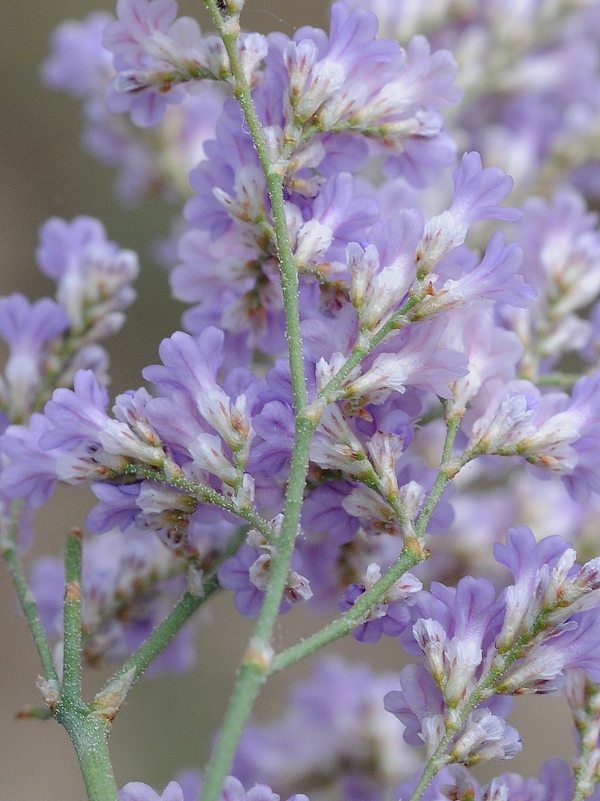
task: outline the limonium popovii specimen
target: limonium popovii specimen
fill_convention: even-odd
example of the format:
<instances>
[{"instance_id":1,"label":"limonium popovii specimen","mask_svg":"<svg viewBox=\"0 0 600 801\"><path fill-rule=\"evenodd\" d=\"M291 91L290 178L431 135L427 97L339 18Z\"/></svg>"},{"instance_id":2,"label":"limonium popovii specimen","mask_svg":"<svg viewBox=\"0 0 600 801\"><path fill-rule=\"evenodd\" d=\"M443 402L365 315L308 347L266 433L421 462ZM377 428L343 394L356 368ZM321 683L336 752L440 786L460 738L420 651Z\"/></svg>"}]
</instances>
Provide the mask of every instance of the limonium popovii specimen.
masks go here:
<instances>
[{"instance_id":1,"label":"limonium popovii specimen","mask_svg":"<svg viewBox=\"0 0 600 801\"><path fill-rule=\"evenodd\" d=\"M117 196L132 201L156 195L178 206L172 237L160 248L174 296L186 304L179 329L163 340L136 387L110 397L108 358L99 341L117 332L134 297L137 256L111 242L97 219L51 219L41 228L37 265L57 286L55 297L31 301L19 293L0 300L0 332L9 354L0 380L0 548L40 657L42 706L22 714L57 719L72 737L90 801L266 801L318 799L522 799L581 799L597 795L600 573L595 517L600 489L599 241L597 218L585 205L596 184L579 169L598 160L596 110L600 73L590 45L600 9L597 0L572 7L545 1L501 14L497 3L398 3L334 2L328 32L306 25L293 34L244 32L244 0L204 0L215 28L207 33L172 0L118 0L115 16L99 14L58 27L41 74L48 85L81 99L87 149L117 169ZM208 763L164 779L162 794L135 776L113 776L107 742L116 717L137 679L158 672L185 673L204 649L196 613L218 593L231 593L236 611L254 623ZM482 788L469 770L485 762L511 759L523 748L518 722L508 720L514 695L566 694L578 735L573 768L557 758L545 764L537 780L504 773ZM254 702L269 678L349 634L362 653L387 638L398 661L385 675L332 657L318 660L309 679L291 686L286 710L268 723L251 719ZM66 538L64 560L53 554L24 563L32 538L44 535L40 511L61 484L89 486L97 502ZM103 666L111 673L89 701L81 695L81 671ZM295 621L305 614L313 634L295 636ZM494 161L494 143L511 140L502 163ZM567 159L569 136L586 151ZM516 41L507 26L517 18L523 35ZM282 648L278 628L285 627L293 644ZM575 53L566 79L559 66Z\"/></svg>"}]
</instances>

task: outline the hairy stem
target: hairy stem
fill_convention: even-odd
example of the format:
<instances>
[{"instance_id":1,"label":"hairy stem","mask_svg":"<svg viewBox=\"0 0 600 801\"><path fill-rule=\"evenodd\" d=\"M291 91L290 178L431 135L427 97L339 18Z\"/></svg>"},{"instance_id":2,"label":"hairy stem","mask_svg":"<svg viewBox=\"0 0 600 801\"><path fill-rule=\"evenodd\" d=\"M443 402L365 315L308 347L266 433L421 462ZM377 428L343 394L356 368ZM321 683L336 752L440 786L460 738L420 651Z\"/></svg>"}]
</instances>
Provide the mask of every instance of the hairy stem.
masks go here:
<instances>
[{"instance_id":1,"label":"hairy stem","mask_svg":"<svg viewBox=\"0 0 600 801\"><path fill-rule=\"evenodd\" d=\"M67 538L65 554L65 573L66 583L63 610L63 679L61 693L61 698L81 699L81 668L82 646L81 616L82 598L81 578L82 570L82 531L75 529Z\"/></svg>"},{"instance_id":2,"label":"hairy stem","mask_svg":"<svg viewBox=\"0 0 600 801\"><path fill-rule=\"evenodd\" d=\"M39 655L45 677L49 680L58 681L58 676L50 648L41 622L37 605L29 588L17 547L17 536L19 528L21 501L13 501L11 507L11 514L10 531L5 539L0 540L0 552L5 562L10 575L22 610L30 630Z\"/></svg>"},{"instance_id":3,"label":"hairy stem","mask_svg":"<svg viewBox=\"0 0 600 801\"><path fill-rule=\"evenodd\" d=\"M238 741L267 672L272 652L271 643L272 634L285 588L298 527L308 465L310 441L317 422L304 416L307 402L298 301L298 274L289 240L286 221L282 174L273 169L266 141L237 54L237 38L240 29L234 17L222 17L215 0L205 0L229 56L234 94L240 104L266 178L271 206L280 271L286 321L294 411L296 419L295 438L281 531L277 540L277 549L271 561L269 582L253 636L245 653L216 748L208 765L202 795L203 801L216 801L233 758Z\"/></svg>"},{"instance_id":4,"label":"hairy stem","mask_svg":"<svg viewBox=\"0 0 600 801\"><path fill-rule=\"evenodd\" d=\"M107 744L110 727L110 721L89 711L80 701L78 705L62 703L54 712L56 718L66 729L76 751L89 801L117 801L117 790Z\"/></svg>"}]
</instances>

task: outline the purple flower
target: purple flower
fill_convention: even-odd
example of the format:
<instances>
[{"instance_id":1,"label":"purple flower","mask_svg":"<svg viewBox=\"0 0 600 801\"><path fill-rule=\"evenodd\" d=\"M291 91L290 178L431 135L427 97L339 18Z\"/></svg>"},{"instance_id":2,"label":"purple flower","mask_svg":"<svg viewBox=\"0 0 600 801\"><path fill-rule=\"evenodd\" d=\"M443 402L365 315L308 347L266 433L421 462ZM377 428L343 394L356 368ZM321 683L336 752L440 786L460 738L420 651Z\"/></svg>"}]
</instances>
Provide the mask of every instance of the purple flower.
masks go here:
<instances>
[{"instance_id":1,"label":"purple flower","mask_svg":"<svg viewBox=\"0 0 600 801\"><path fill-rule=\"evenodd\" d=\"M202 419L219 433L231 449L241 458L247 460L252 434L251 424L246 407L246 394L240 394L232 405L228 394L217 384L216 374L220 366L224 335L218 329L208 328L195 340L185 333L177 332L169 339L164 339L158 351L164 364L145 368L143 374L145 378L169 390L176 396L181 392L190 400Z\"/></svg>"},{"instance_id":2,"label":"purple flower","mask_svg":"<svg viewBox=\"0 0 600 801\"><path fill-rule=\"evenodd\" d=\"M189 801L184 796L181 786L177 782L171 781L160 796L151 788L147 785L140 782L129 782L119 791L118 796L119 801Z\"/></svg>"},{"instance_id":3,"label":"purple flower","mask_svg":"<svg viewBox=\"0 0 600 801\"><path fill-rule=\"evenodd\" d=\"M516 334L503 328L499 324L493 307L482 308L475 306L469 309L457 309L448 314L449 324L442 337L442 343L454 351L464 352L469 361L468 373L451 385L453 397L449 404L448 410L450 414L464 412L468 402L475 398L487 381L498 379L505 383L516 378L518 365L523 353L523 347Z\"/></svg>"},{"instance_id":4,"label":"purple flower","mask_svg":"<svg viewBox=\"0 0 600 801\"><path fill-rule=\"evenodd\" d=\"M9 356L4 372L5 378L0 380L0 397L5 412L11 420L18 422L27 419L36 400L47 370L47 361L50 357L51 348L67 330L69 326L69 320L62 306L47 298L42 299L32 304L21 294L14 294L8 297L0 298L0 335L9 346Z\"/></svg>"},{"instance_id":5,"label":"purple flower","mask_svg":"<svg viewBox=\"0 0 600 801\"><path fill-rule=\"evenodd\" d=\"M123 310L132 303L136 295L130 284L138 275L137 256L131 251L118 249L116 243L108 241L102 224L97 219L80 216L69 223L59 218L50 218L40 230L40 245L36 253L37 261L41 271L57 283L57 298L67 311L73 330L80 332L87 328L92 330L86 334L94 340L118 331L124 321Z\"/></svg>"},{"instance_id":6,"label":"purple flower","mask_svg":"<svg viewBox=\"0 0 600 801\"><path fill-rule=\"evenodd\" d=\"M102 32L113 17L105 12L96 12L88 15L85 21L66 20L55 29L52 35L52 55L42 64L42 77L45 83L53 89L66 91L77 97L83 98L104 88L113 73L111 54L101 46Z\"/></svg>"},{"instance_id":7,"label":"purple flower","mask_svg":"<svg viewBox=\"0 0 600 801\"><path fill-rule=\"evenodd\" d=\"M197 801L199 794L201 782L197 774L188 771L178 776L179 781L171 781L160 796L149 786L140 782L130 782L121 789L118 794L119 801ZM280 797L265 785L256 785L246 792L240 782L235 776L226 776L218 801L279 801ZM294 794L287 801L308 801L307 795L299 794Z\"/></svg>"},{"instance_id":8,"label":"purple flower","mask_svg":"<svg viewBox=\"0 0 600 801\"><path fill-rule=\"evenodd\" d=\"M252 473L259 472L267 475L276 476L287 470L292 453L294 429L294 418L293 411L289 404L274 400L266 403L260 413L253 417L253 427L257 437L252 447L248 464L248 470Z\"/></svg>"},{"instance_id":9,"label":"purple flower","mask_svg":"<svg viewBox=\"0 0 600 801\"><path fill-rule=\"evenodd\" d=\"M368 239L371 244L364 248L354 242L348 246L346 258L351 279L350 297L359 314L359 323L365 328L376 331L400 305L416 278L414 266L416 249L423 232L423 217L416 209L398 211L390 220L377 223L372 227Z\"/></svg>"},{"instance_id":10,"label":"purple flower","mask_svg":"<svg viewBox=\"0 0 600 801\"><path fill-rule=\"evenodd\" d=\"M447 280L441 288L438 295L431 299L427 298L415 312L415 317L421 318L434 311L455 307L472 301L489 300L521 308L529 308L537 294L533 287L529 286L518 272L522 265L522 251L514 242L505 246L503 232L497 231L490 238L483 258L477 267L461 278Z\"/></svg>"},{"instance_id":11,"label":"purple flower","mask_svg":"<svg viewBox=\"0 0 600 801\"><path fill-rule=\"evenodd\" d=\"M362 364L362 376L346 383L345 394L355 402L379 404L384 402L393 390L403 394L409 385L446 397L450 396L448 384L466 373L466 361L464 355L439 347L439 342L446 324L442 318L429 322L410 325L394 336L385 340L385 344L368 356Z\"/></svg>"},{"instance_id":12,"label":"purple flower","mask_svg":"<svg viewBox=\"0 0 600 801\"><path fill-rule=\"evenodd\" d=\"M41 447L49 449L60 447L68 448L89 443L92 448L100 447L99 434L107 425L109 418L105 410L108 404L108 394L105 388L100 386L91 371L83 371L77 374L73 390L59 388L54 392L53 399L45 406L45 415L54 427L45 437Z\"/></svg>"},{"instance_id":13,"label":"purple flower","mask_svg":"<svg viewBox=\"0 0 600 801\"><path fill-rule=\"evenodd\" d=\"M449 703L458 703L470 694L481 674L486 653L492 645L501 625L503 606L497 599L493 585L485 579L476 580L468 576L459 581L455 589L433 582L430 593L423 593L416 596L412 616L415 621L411 634L424 655L426 664L441 689L444 699ZM408 633L402 638L408 650L414 652L414 646L409 640Z\"/></svg>"},{"instance_id":14,"label":"purple flower","mask_svg":"<svg viewBox=\"0 0 600 801\"><path fill-rule=\"evenodd\" d=\"M522 213L518 210L497 205L507 197L513 187L513 180L501 170L493 167L483 168L480 153L472 152L464 155L460 166L453 173L454 189L454 198L448 210L428 221L418 252L419 270L426 274L450 251L463 243L469 229L475 222L492 219L511 220L519 219Z\"/></svg>"},{"instance_id":15,"label":"purple flower","mask_svg":"<svg viewBox=\"0 0 600 801\"><path fill-rule=\"evenodd\" d=\"M86 527L92 532L98 534L104 533L116 528L125 531L132 525L139 510L137 503L141 488L139 484L125 485L113 485L102 483L96 483L92 485L93 494L101 501L91 510L86 519Z\"/></svg>"},{"instance_id":16,"label":"purple flower","mask_svg":"<svg viewBox=\"0 0 600 801\"><path fill-rule=\"evenodd\" d=\"M445 706L439 689L433 678L421 664L412 664L403 669L400 678L402 690L389 692L384 699L385 709L397 717L406 727L404 734L405 740L413 746L426 745L428 757L432 755L446 733L444 718ZM492 759L511 759L521 748L520 739L515 729L507 724L499 715L505 715L511 709L508 700L495 697L470 713L456 736L456 743L450 752L450 760L467 764L479 764Z\"/></svg>"},{"instance_id":17,"label":"purple flower","mask_svg":"<svg viewBox=\"0 0 600 801\"><path fill-rule=\"evenodd\" d=\"M410 620L410 615L408 608L414 601L413 594L422 589L422 583L409 572L396 581L379 602L370 609L364 619L352 632L352 636L359 641L371 644L379 641L382 635L394 637L400 635ZM363 584L354 584L350 585L340 600L340 608L343 612L352 607L361 595L370 588L381 576L381 571L378 565L372 563L367 570Z\"/></svg>"},{"instance_id":18,"label":"purple flower","mask_svg":"<svg viewBox=\"0 0 600 801\"><path fill-rule=\"evenodd\" d=\"M107 25L103 38L103 47L115 54L116 76L112 82L109 102L112 112L130 111L133 122L142 127L150 127L161 121L168 103L179 103L186 97L178 85L194 84L203 79L220 80L228 74L229 66L225 49L220 39L214 36L202 38L198 23L190 17L175 18L178 4L172 0L119 0L117 7L118 20ZM256 72L267 51L266 39L259 34L241 34L237 41L239 56L246 79L252 83Z\"/></svg>"},{"instance_id":19,"label":"purple flower","mask_svg":"<svg viewBox=\"0 0 600 801\"><path fill-rule=\"evenodd\" d=\"M10 498L25 497L30 505L37 507L47 502L55 489L58 479L56 469L56 461L52 454L42 451L39 446L39 438L51 428L50 423L42 414L32 414L28 426L9 426L0 438L0 447L3 453L11 459L10 463L4 465L0 475L0 489Z\"/></svg>"},{"instance_id":20,"label":"purple flower","mask_svg":"<svg viewBox=\"0 0 600 801\"><path fill-rule=\"evenodd\" d=\"M257 532L251 531L248 536L248 544L242 545L234 556L224 562L218 572L219 583L224 587L235 591L235 606L244 617L254 618L258 616L268 583L271 558L276 546L269 546ZM279 610L280 615L287 612L297 603L309 600L312 596L309 581L297 572L301 565L301 556L295 552L292 560Z\"/></svg>"},{"instance_id":21,"label":"purple flower","mask_svg":"<svg viewBox=\"0 0 600 801\"><path fill-rule=\"evenodd\" d=\"M600 373L584 376L575 384L571 399L564 393L554 392L542 395L536 387L525 381L511 382L505 386L497 386L485 412L474 424L468 448L476 448L483 452L505 455L518 455L542 470L564 477L566 487L573 497L583 500L588 499L590 491L597 492L600 488L598 478L600 467L595 446L600 433L598 411Z\"/></svg>"},{"instance_id":22,"label":"purple flower","mask_svg":"<svg viewBox=\"0 0 600 801\"><path fill-rule=\"evenodd\" d=\"M320 31L308 28L299 29L293 41L281 47L289 84L290 122L316 122L322 130L363 132L395 150L401 150L403 142L435 140L442 127L441 117L432 109L457 102L459 94L453 84L457 68L448 50L431 54L427 41L422 36L413 40L406 52L389 40L375 39L377 20L373 15L356 10L351 12L343 2L333 4L329 42Z\"/></svg>"}]
</instances>

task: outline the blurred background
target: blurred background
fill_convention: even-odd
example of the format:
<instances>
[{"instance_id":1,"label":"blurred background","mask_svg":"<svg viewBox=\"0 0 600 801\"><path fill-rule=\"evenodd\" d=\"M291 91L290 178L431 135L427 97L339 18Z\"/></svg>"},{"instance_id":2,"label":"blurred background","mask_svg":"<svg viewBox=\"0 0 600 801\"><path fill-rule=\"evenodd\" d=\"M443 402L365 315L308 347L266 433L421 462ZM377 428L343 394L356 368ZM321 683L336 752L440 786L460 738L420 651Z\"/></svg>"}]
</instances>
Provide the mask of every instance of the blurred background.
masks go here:
<instances>
[{"instance_id":1,"label":"blurred background","mask_svg":"<svg viewBox=\"0 0 600 801\"><path fill-rule=\"evenodd\" d=\"M167 231L171 211L158 201L136 208L124 208L113 201L111 171L80 150L80 110L76 101L45 89L39 81L39 65L48 52L48 35L65 18L81 19L94 9L114 10L114 3L94 0L55 0L51 4L31 0L2 0L0 7L0 115L0 294L21 291L33 300L51 291L50 283L36 271L34 257L39 226L53 214L69 220L82 212L102 219L110 239L139 252L143 277L137 284L139 296L120 335L107 343L113 364L111 395L140 384L140 368L157 360L157 344L179 326L180 305L170 299L166 274L150 258L152 243ZM202 765L226 704L236 666L251 628L232 613L230 598L220 596L200 624L197 668L184 678L170 676L140 681L116 721L111 743L118 786L135 779L149 783L161 790L180 768ZM23 621L16 614L12 590L5 572L0 566L0 799L27 801L83 801L85 793L67 734L53 722L15 721L15 713L23 707L41 703L35 685L39 663ZM542 760L551 756L572 754L570 724L566 705L553 699L523 699L516 724L523 735L526 758L493 767L492 775L506 769L536 775ZM323 0L247 0L244 27L261 31L282 30L289 34L304 23L327 28L327 3ZM74 525L81 525L91 501L85 492L63 490L38 517L38 540L35 553L59 553L65 533ZM260 700L257 715L268 716L280 705L289 681L307 671L304 664L272 680L267 697ZM292 611L278 635L280 647L313 630L318 623ZM397 645L389 641L377 652L378 668L400 672ZM371 659L371 655L352 640L341 648L352 660ZM197 16L207 26L200 0L180 4L181 12ZM95 674L86 677L89 698L104 678Z\"/></svg>"}]
</instances>

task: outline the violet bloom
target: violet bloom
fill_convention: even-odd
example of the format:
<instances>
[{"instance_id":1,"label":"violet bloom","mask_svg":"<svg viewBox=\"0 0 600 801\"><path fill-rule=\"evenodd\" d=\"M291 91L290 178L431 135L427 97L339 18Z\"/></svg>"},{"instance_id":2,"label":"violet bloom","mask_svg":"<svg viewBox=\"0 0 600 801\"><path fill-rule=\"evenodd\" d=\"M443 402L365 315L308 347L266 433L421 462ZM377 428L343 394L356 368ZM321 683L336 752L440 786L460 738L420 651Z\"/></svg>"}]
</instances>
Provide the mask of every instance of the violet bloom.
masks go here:
<instances>
[{"instance_id":1,"label":"violet bloom","mask_svg":"<svg viewBox=\"0 0 600 801\"><path fill-rule=\"evenodd\" d=\"M564 393L554 392L542 395L535 386L525 381L516 381L502 387L498 386L490 399L485 413L474 423L467 449L503 455L517 455L543 471L560 475L573 498L586 501L590 493L600 491L597 441L600 435L598 411L600 373L590 376L584 376L575 384L571 399Z\"/></svg>"},{"instance_id":2,"label":"violet bloom","mask_svg":"<svg viewBox=\"0 0 600 801\"><path fill-rule=\"evenodd\" d=\"M518 332L527 347L526 357L532 368L545 372L555 364L562 354L588 347L592 327L581 313L584 308L597 299L600 288L600 235L597 230L597 216L587 211L582 197L572 191L561 191L550 202L534 197L524 204L524 216L516 230L525 255L523 270L526 280L536 288L538 295L528 315L503 314L506 324ZM595 354L587 352L592 358L595 364Z\"/></svg>"},{"instance_id":3,"label":"violet bloom","mask_svg":"<svg viewBox=\"0 0 600 801\"><path fill-rule=\"evenodd\" d=\"M113 75L112 56L101 44L102 32L113 17L105 12L95 12L88 15L84 21L68 20L61 23L53 32L51 43L51 54L42 64L42 77L45 83L53 89L65 91L76 97L85 98L89 95L103 89Z\"/></svg>"},{"instance_id":4,"label":"violet bloom","mask_svg":"<svg viewBox=\"0 0 600 801\"><path fill-rule=\"evenodd\" d=\"M118 797L119 801L186 801L181 787L177 782L171 781L160 796L149 786L140 782L130 782L123 787L118 793Z\"/></svg>"},{"instance_id":5,"label":"violet bloom","mask_svg":"<svg viewBox=\"0 0 600 801\"><path fill-rule=\"evenodd\" d=\"M561 537L549 537L537 544L530 530L523 528L509 532L506 546L496 545L495 558L512 571L516 581L497 598L494 589L485 579L462 578L455 590L434 582L430 592L419 593L411 610L414 625L401 636L410 653L423 652L424 661L405 668L401 675L402 690L388 694L385 706L407 725L405 736L413 745L422 740L431 756L446 735L448 723L464 708L469 711L448 747L448 759L469 765L495 758L510 758L521 748L517 732L504 723L506 696L513 694L554 692L562 686L566 668L584 668L595 681L598 675L598 628L600 624L600 559L593 559L581 568L575 565L575 553ZM484 702L472 709L472 695L484 688ZM492 684L489 679L495 669L499 674Z\"/></svg>"},{"instance_id":6,"label":"violet bloom","mask_svg":"<svg viewBox=\"0 0 600 801\"><path fill-rule=\"evenodd\" d=\"M523 259L522 251L516 243L504 244L504 234L497 230L490 238L483 258L476 267L465 275L456 279L450 278L439 288L432 286L429 291L433 297L427 297L414 311L414 319L421 319L450 308L455 308L474 301L487 300L520 308L529 308L537 294L534 288L524 282L523 276L519 274ZM452 265L444 264L441 269L445 272L451 272Z\"/></svg>"},{"instance_id":7,"label":"violet bloom","mask_svg":"<svg viewBox=\"0 0 600 801\"><path fill-rule=\"evenodd\" d=\"M434 676L446 702L455 704L463 701L472 691L481 675L487 650L492 646L501 625L503 606L496 598L495 588L485 579L474 580L470 576L460 580L456 588L447 588L434 581L429 594L424 592L416 596L411 614L415 623L412 630L412 637L424 655L427 667ZM407 634L402 639L411 653L416 651Z\"/></svg>"},{"instance_id":8,"label":"violet bloom","mask_svg":"<svg viewBox=\"0 0 600 801\"><path fill-rule=\"evenodd\" d=\"M92 340L105 337L119 330L124 321L123 311L132 303L136 295L130 284L138 275L137 255L130 250L119 250L117 244L107 240L104 228L97 219L81 216L69 223L59 218L50 218L40 230L40 245L36 253L37 261L41 271L57 283L57 299L65 308L71 321L71 326L77 334L84 331Z\"/></svg>"},{"instance_id":9,"label":"violet bloom","mask_svg":"<svg viewBox=\"0 0 600 801\"><path fill-rule=\"evenodd\" d=\"M407 608L414 603L413 595L423 588L421 582L410 573L406 573L394 583L377 604L370 608L364 619L352 632L352 636L359 641L370 644L378 642L382 635L394 637L400 635L410 620L410 614ZM351 608L361 595L373 586L381 577L381 570L377 564L371 564L367 570L363 584L354 584L350 585L340 600L340 610L345 611Z\"/></svg>"},{"instance_id":10,"label":"violet bloom","mask_svg":"<svg viewBox=\"0 0 600 801\"><path fill-rule=\"evenodd\" d=\"M415 746L426 745L428 758L433 754L446 733L446 725L444 721L445 704L437 684L422 664L412 664L403 669L400 678L402 690L389 692L384 699L385 708L399 719L406 727L404 735L407 742ZM511 759L522 749L518 733L502 719L511 708L510 699L495 697L490 699L470 713L458 733L454 749L450 751L450 760L470 765L483 763L492 759Z\"/></svg>"},{"instance_id":11,"label":"violet bloom","mask_svg":"<svg viewBox=\"0 0 600 801\"><path fill-rule=\"evenodd\" d=\"M430 272L443 256L464 242L469 228L478 221L495 219L506 220L518 220L522 213L516 209L504 207L499 205L509 195L514 181L500 169L493 167L483 168L479 153L473 152L464 154L460 167L456 168L453 175L454 187L454 198L448 210L428 221L418 252L419 270L424 274Z\"/></svg>"},{"instance_id":12,"label":"violet bloom","mask_svg":"<svg viewBox=\"0 0 600 801\"><path fill-rule=\"evenodd\" d=\"M103 47L115 54L116 77L113 81L109 102L114 112L129 110L134 123L142 127L151 127L162 119L168 103L180 103L184 96L180 86L195 83L203 79L220 80L229 77L229 66L226 51L219 36L202 37L197 21L189 17L177 17L177 3L172 0L119 0L117 7L118 20L107 25L103 38ZM266 37L256 33L240 35L237 41L238 53L246 79L252 84L259 66L267 51Z\"/></svg>"},{"instance_id":13,"label":"violet bloom","mask_svg":"<svg viewBox=\"0 0 600 801\"><path fill-rule=\"evenodd\" d=\"M283 302L276 253L273 247L271 225L265 222L271 216L266 183L250 137L245 133L237 106L227 103L217 129L217 140L205 147L210 160L202 162L189 176L195 195L186 205L185 216L194 228L182 237L179 248L180 263L172 273L172 287L177 297L188 302L202 302L185 315L187 330L198 332L206 325L216 324L226 332L228 352L244 342L247 349L258 347L277 356L285 353ZM295 193L286 203L287 218L291 241L299 266L309 275L317 275L324 280L335 280L345 271L344 250L350 239L363 236L377 217L377 202L349 173L338 173L323 182L306 198ZM303 276L300 286L301 313L304 318L314 316L319 298L319 287ZM294 192L303 192L302 188L294 183Z\"/></svg>"},{"instance_id":14,"label":"violet bloom","mask_svg":"<svg viewBox=\"0 0 600 801\"><path fill-rule=\"evenodd\" d=\"M184 96L178 87L180 83L201 78L217 78L219 73L218 63L225 67L224 48L216 46L214 54L220 52L220 57L210 66L198 23L193 18L183 17L176 20L177 4L174 0L119 0L117 7L118 20L106 26L103 37L103 47L116 55L115 64L117 71L109 101L114 112L130 111L134 123L145 128L154 125L162 119L167 103L180 102Z\"/></svg>"},{"instance_id":15,"label":"violet bloom","mask_svg":"<svg viewBox=\"0 0 600 801\"><path fill-rule=\"evenodd\" d=\"M572 626L572 632L597 625L594 607L597 603L598 571L598 560L593 560L580 570L575 564L575 552L561 536L548 537L537 543L530 530L524 527L508 532L506 545L496 544L493 551L496 560L510 569L515 578L515 584L507 588L505 602L506 611L501 631L498 636L497 645L500 650L510 647L544 610L551 609L557 604L557 599L561 599L561 611L555 611L546 624L550 628L560 626L566 617L578 613L584 608L587 613L577 626ZM566 630L558 639L566 635L565 643L572 643L571 635Z\"/></svg>"},{"instance_id":16,"label":"violet bloom","mask_svg":"<svg viewBox=\"0 0 600 801\"><path fill-rule=\"evenodd\" d=\"M293 133L293 124L317 124L320 130L342 132L346 130L362 133L381 141L383 147L398 151L410 151L413 143L433 146L423 159L431 158L441 137L442 119L436 110L441 106L456 103L460 95L453 83L456 71L454 60L447 50L431 54L427 41L422 37L415 38L406 51L391 40L375 39L378 23L374 15L356 10L351 12L343 2L332 5L331 27L329 40L322 32L308 27L300 29L289 44L281 39L272 43L281 48L289 85L289 110L286 121ZM452 146L448 148L436 166L450 163L454 153ZM403 164L401 169L409 175L411 171Z\"/></svg>"},{"instance_id":17,"label":"violet bloom","mask_svg":"<svg viewBox=\"0 0 600 801\"><path fill-rule=\"evenodd\" d=\"M171 781L160 796L149 786L140 782L130 782L121 789L118 794L119 801L197 801L200 790L201 782L197 775L190 776L189 772L179 777L179 781ZM280 801L280 796L272 791L270 787L260 784L255 785L250 790L245 791L240 781L234 776L227 776L224 781L219 801ZM294 794L287 801L309 801L305 794Z\"/></svg>"},{"instance_id":18,"label":"violet bloom","mask_svg":"<svg viewBox=\"0 0 600 801\"><path fill-rule=\"evenodd\" d=\"M415 209L406 209L396 213L391 219L377 223L372 227L368 237L369 244L365 249L355 242L349 244L346 256L351 279L350 298L358 313L360 326L375 331L384 324L405 298L408 291L416 279L415 266L416 250L423 232L423 216Z\"/></svg>"},{"instance_id":19,"label":"violet bloom","mask_svg":"<svg viewBox=\"0 0 600 801\"><path fill-rule=\"evenodd\" d=\"M121 473L132 460L154 467L164 467L168 460L160 440L147 422L139 420L131 426L125 421L126 415L121 414L121 420L112 420L105 411L108 401L107 391L98 384L92 371L80 371L75 375L74 390L60 388L54 392L52 400L45 406L45 416L53 425L39 440L39 446L56 459L57 478L70 483L109 477L109 471ZM138 394L138 402L143 406L149 397L143 389ZM119 413L119 398L115 410Z\"/></svg>"},{"instance_id":20,"label":"violet bloom","mask_svg":"<svg viewBox=\"0 0 600 801\"><path fill-rule=\"evenodd\" d=\"M246 394L240 394L233 404L225 391L217 384L216 375L220 365L224 337L222 332L214 328L208 328L195 340L185 333L177 332L170 338L163 340L159 349L163 364L148 367L143 370L144 377L175 394L182 393L189 398L201 417L222 436L228 446L242 458L246 459L252 436L251 424L246 407Z\"/></svg>"},{"instance_id":21,"label":"violet bloom","mask_svg":"<svg viewBox=\"0 0 600 801\"><path fill-rule=\"evenodd\" d=\"M551 26L547 25L547 10L543 4L528 2L494 2L462 4L441 0L432 8L427 3L402 0L350 0L349 5L375 11L380 21L380 34L405 43L416 33L426 33L433 46L450 47L461 68L457 80L467 96L453 124L468 149L475 148L481 152L485 163L498 165L514 177L520 198L535 190L546 194L555 186L575 182L593 197L598 193L597 166L592 134L598 115L597 24L595 3L581 5L568 3L554 9Z\"/></svg>"},{"instance_id":22,"label":"violet bloom","mask_svg":"<svg viewBox=\"0 0 600 801\"><path fill-rule=\"evenodd\" d=\"M83 22L71 20L59 25L52 36L50 57L43 64L42 77L52 89L66 92L84 100L84 118L83 147L102 162L118 168L115 188L119 199L130 202L144 196L158 196L175 202L188 195L188 173L204 157L203 146L205 141L214 137L215 124L222 108L223 96L214 83L203 83L194 95L186 94L179 105L169 105L160 131L154 140L140 139L135 128L108 108L106 95L109 82L114 75L113 55L101 45L104 27L114 18L102 13L90 14Z\"/></svg>"},{"instance_id":23,"label":"violet bloom","mask_svg":"<svg viewBox=\"0 0 600 801\"><path fill-rule=\"evenodd\" d=\"M251 619L258 616L268 584L270 563L275 546L254 547L256 532L250 531L248 539L249 544L242 545L234 556L224 562L218 572L219 583L224 587L235 592L235 605L240 614ZM309 581L297 571L302 569L302 557L296 552L292 558L291 565L287 578L283 596L278 613L283 614L291 609L295 604L309 600L312 596Z\"/></svg>"},{"instance_id":24,"label":"violet bloom","mask_svg":"<svg viewBox=\"0 0 600 801\"><path fill-rule=\"evenodd\" d=\"M484 799L491 801L523 801L527 799L539 801L571 801L574 791L574 778L572 768L562 759L554 758L545 762L541 768L539 778L525 778L513 772L502 774L496 777L487 785L481 786L471 771L461 765L449 765L436 774L422 796L423 801L443 801L449 793L458 798L472 797L477 801ZM410 781L404 782L396 789L400 798L408 798L414 790L418 781L421 777L422 769ZM591 797L596 801L599 793L597 788Z\"/></svg>"},{"instance_id":25,"label":"violet bloom","mask_svg":"<svg viewBox=\"0 0 600 801\"><path fill-rule=\"evenodd\" d=\"M8 345L9 355L4 371L4 377L0 377L0 402L3 412L11 421L19 422L27 419L36 401L48 368L52 345L57 343L60 337L66 333L69 327L69 319L62 306L47 298L42 299L32 304L21 294L15 294L8 297L0 298L0 335Z\"/></svg>"},{"instance_id":26,"label":"violet bloom","mask_svg":"<svg viewBox=\"0 0 600 801\"><path fill-rule=\"evenodd\" d=\"M454 382L451 387L453 397L448 404L448 412L450 416L462 414L470 401L476 397L488 381L500 380L505 383L517 378L517 369L523 354L523 346L516 334L503 328L499 323L493 306L482 307L474 306L468 309L458 309L448 314L449 323L442 337L443 344L455 351L464 352L469 361L467 374Z\"/></svg>"},{"instance_id":27,"label":"violet bloom","mask_svg":"<svg viewBox=\"0 0 600 801\"><path fill-rule=\"evenodd\" d=\"M429 322L413 324L391 337L364 360L361 366L362 375L354 380L347 380L344 394L356 404L382 404L393 391L403 394L410 385L446 397L451 396L447 384L466 374L466 360L464 355L438 346L446 323L439 318Z\"/></svg>"}]
</instances>

